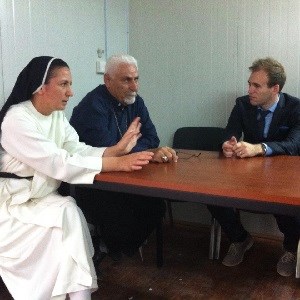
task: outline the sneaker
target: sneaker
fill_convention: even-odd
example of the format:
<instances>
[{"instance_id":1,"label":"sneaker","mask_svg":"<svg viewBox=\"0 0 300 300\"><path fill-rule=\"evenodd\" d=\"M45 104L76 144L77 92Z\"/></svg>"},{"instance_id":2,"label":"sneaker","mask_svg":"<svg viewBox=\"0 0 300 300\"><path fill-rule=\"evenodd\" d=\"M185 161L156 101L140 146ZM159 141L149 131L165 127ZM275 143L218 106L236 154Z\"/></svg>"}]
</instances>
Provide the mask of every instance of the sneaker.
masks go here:
<instances>
[{"instance_id":1,"label":"sneaker","mask_svg":"<svg viewBox=\"0 0 300 300\"><path fill-rule=\"evenodd\" d=\"M296 269L296 262L297 258L296 257L296 253L294 253L286 251L280 259L277 264L277 272L282 276L289 276L293 275Z\"/></svg>"},{"instance_id":2,"label":"sneaker","mask_svg":"<svg viewBox=\"0 0 300 300\"><path fill-rule=\"evenodd\" d=\"M251 236L249 234L244 242L232 243L229 248L228 252L224 259L223 258L222 264L229 267L235 266L239 264L243 261L244 253L252 247L254 242Z\"/></svg>"}]
</instances>

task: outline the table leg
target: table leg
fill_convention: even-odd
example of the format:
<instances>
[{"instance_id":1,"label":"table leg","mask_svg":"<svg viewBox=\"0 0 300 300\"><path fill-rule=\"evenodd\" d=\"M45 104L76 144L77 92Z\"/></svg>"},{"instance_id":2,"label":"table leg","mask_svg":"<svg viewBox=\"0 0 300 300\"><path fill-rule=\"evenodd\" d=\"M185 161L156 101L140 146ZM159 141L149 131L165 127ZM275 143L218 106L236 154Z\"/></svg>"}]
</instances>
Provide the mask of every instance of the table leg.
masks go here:
<instances>
[{"instance_id":1,"label":"table leg","mask_svg":"<svg viewBox=\"0 0 300 300\"><path fill-rule=\"evenodd\" d=\"M157 256L157 267L159 268L163 266L163 237L162 222L162 218L161 220L157 225L156 232L156 236Z\"/></svg>"}]
</instances>

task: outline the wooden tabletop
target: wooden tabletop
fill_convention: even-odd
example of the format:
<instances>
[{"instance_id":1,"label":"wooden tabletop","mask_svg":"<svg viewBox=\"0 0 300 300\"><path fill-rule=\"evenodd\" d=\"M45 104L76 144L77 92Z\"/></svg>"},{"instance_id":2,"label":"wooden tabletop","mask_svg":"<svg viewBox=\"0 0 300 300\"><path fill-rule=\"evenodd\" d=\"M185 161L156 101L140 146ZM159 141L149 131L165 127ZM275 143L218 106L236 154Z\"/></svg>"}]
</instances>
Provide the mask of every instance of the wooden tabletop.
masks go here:
<instances>
[{"instance_id":1,"label":"wooden tabletop","mask_svg":"<svg viewBox=\"0 0 300 300\"><path fill-rule=\"evenodd\" d=\"M299 181L300 163L300 157L292 156L257 157L244 159L236 158L226 158L217 152L202 151L198 157L190 156L201 152L186 150L181 151L185 153L179 153L179 159L177 163L151 163L139 171L131 172L115 172L101 173L95 177L94 187L110 190L163 197L173 199L221 205L253 210L292 214L300 214L300 185Z\"/></svg>"}]
</instances>

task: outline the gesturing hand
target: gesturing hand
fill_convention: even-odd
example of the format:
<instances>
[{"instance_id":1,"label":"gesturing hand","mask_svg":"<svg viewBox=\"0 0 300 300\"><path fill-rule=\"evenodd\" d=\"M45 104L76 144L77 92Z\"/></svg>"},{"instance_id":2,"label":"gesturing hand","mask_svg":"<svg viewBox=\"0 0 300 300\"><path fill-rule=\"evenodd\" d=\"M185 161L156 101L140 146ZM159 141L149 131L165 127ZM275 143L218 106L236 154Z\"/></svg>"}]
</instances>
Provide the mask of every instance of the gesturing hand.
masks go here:
<instances>
[{"instance_id":1,"label":"gesturing hand","mask_svg":"<svg viewBox=\"0 0 300 300\"><path fill-rule=\"evenodd\" d=\"M142 169L142 167L148 164L152 158L153 157L153 153L148 151L141 151L143 152L139 152L130 154L120 157L121 160L120 167L122 171L131 171L138 170Z\"/></svg>"},{"instance_id":2,"label":"gesturing hand","mask_svg":"<svg viewBox=\"0 0 300 300\"><path fill-rule=\"evenodd\" d=\"M154 154L153 152L145 151L141 151L143 152L139 152L117 157L107 157L103 158L102 163L102 172L113 171L131 171L138 170L142 169L142 167L148 164L152 158Z\"/></svg>"},{"instance_id":3,"label":"gesturing hand","mask_svg":"<svg viewBox=\"0 0 300 300\"><path fill-rule=\"evenodd\" d=\"M132 122L120 141L117 144L118 149L119 147L120 153L121 155L129 153L136 144L138 139L141 137L140 129L141 127L140 118L138 117L136 117Z\"/></svg>"}]
</instances>

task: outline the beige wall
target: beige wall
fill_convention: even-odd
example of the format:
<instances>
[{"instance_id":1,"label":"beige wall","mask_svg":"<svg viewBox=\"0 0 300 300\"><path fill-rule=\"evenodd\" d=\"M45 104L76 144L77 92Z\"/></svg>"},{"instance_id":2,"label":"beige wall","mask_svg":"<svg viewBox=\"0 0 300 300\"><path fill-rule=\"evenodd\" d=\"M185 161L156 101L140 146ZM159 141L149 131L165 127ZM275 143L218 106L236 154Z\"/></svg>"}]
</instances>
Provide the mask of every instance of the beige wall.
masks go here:
<instances>
[{"instance_id":1,"label":"beige wall","mask_svg":"<svg viewBox=\"0 0 300 300\"><path fill-rule=\"evenodd\" d=\"M145 99L163 144L171 144L175 129L181 126L198 126L202 125L225 126L236 96L245 94L247 90L248 67L256 57L271 55L283 62L287 70L288 78L285 91L299 97L300 0L163 0L129 0L129 11L127 5L128 0L119 2L107 0L66 0L62 1L54 0L25 1L0 0L0 107L9 94L12 87L21 68L35 55L52 55L61 57L67 61L72 69L75 94L66 112L69 117L73 107L90 90L102 80L102 76L95 73L95 64L97 47L103 47L109 55L116 52L127 52L127 36L130 31L129 52L137 58L139 63L141 84L140 93ZM176 204L175 217L187 220L209 223L210 218L203 205L186 204ZM276 229L272 218L249 215L247 219L247 226L255 231L265 232L267 227ZM129 13L129 26L126 25ZM108 27L105 32L105 21Z\"/></svg>"},{"instance_id":2,"label":"beige wall","mask_svg":"<svg viewBox=\"0 0 300 300\"><path fill-rule=\"evenodd\" d=\"M140 92L146 101L159 132L163 144L171 144L174 131L177 127L189 125L193 126L206 125L225 126L236 97L247 93L248 67L257 57L273 56L285 65L288 77L284 91L299 96L300 79L299 74L300 42L300 0L166 0L162 1L158 0L143 1L139 0L130 0L129 33L130 31L129 47L130 53L138 59L140 70L141 83Z\"/></svg>"},{"instance_id":3,"label":"beige wall","mask_svg":"<svg viewBox=\"0 0 300 300\"><path fill-rule=\"evenodd\" d=\"M300 0L163 0L152 0L148 1L130 0L129 31L129 52L138 59L140 71L140 94L144 97L163 144L171 145L174 131L180 126L225 126L236 97L247 93L248 68L254 59L267 56L273 56L285 65L287 73L287 82L284 91L296 96L300 93L299 63L300 53ZM176 204L175 217L183 219L208 223L210 219L208 212L199 204ZM272 233L278 233L273 219L269 216L260 216L249 214L246 218L246 227L258 232L267 232L270 227Z\"/></svg>"},{"instance_id":4,"label":"beige wall","mask_svg":"<svg viewBox=\"0 0 300 300\"><path fill-rule=\"evenodd\" d=\"M32 57L40 55L48 55L62 58L68 63L72 71L74 95L66 109L66 114L69 118L73 108L87 92L103 82L103 75L96 73L97 48L105 50L103 59L114 52L126 52L128 45L128 28L127 24L128 6L127 0L120 2L105 0L63 0L24 0L20 1L6 0L0 0L0 108L9 95L19 73Z\"/></svg>"}]
</instances>

